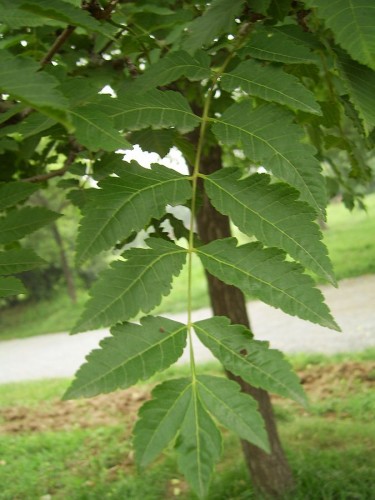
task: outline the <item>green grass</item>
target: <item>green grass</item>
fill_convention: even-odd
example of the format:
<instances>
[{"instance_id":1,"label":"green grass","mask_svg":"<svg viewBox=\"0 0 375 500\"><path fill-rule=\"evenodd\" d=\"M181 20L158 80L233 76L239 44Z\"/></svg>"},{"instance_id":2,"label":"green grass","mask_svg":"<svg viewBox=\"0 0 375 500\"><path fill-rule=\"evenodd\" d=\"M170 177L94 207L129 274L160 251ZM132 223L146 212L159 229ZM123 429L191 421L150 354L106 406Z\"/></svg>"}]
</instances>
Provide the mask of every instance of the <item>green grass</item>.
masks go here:
<instances>
[{"instance_id":1,"label":"green grass","mask_svg":"<svg viewBox=\"0 0 375 500\"><path fill-rule=\"evenodd\" d=\"M170 450L145 471L138 472L134 464L130 436L129 412L118 415L118 423L86 429L72 426L64 430L40 432L21 432L17 434L4 434L0 436L0 500L26 499L37 500L48 494L54 499L95 500L107 499L124 500L166 500L176 498L187 500L195 499L178 470L174 452ZM282 500L365 500L373 498L375 461L375 424L373 418L375 402L373 391L365 384L358 383L358 387L350 386L343 378L342 383L336 384L331 394L324 398L313 396L310 413L303 410L294 403L277 399L275 409L280 435L296 480L297 490ZM238 439L225 431L223 456L216 469L208 500L261 500L251 488ZM68 384L68 380L49 380L0 385L0 407L19 406L34 411L50 405L61 396ZM375 360L375 350L369 349L363 352L332 357L294 356L290 358L293 365L303 369L318 365L328 367L342 361L366 362ZM178 367L169 372L176 376L185 375L186 367ZM217 371L217 364L208 364L203 370ZM158 375L154 380L163 380L164 375Z\"/></svg>"},{"instance_id":2,"label":"green grass","mask_svg":"<svg viewBox=\"0 0 375 500\"><path fill-rule=\"evenodd\" d=\"M328 208L328 226L324 233L324 240L328 248L337 278L341 279L375 273L375 194L367 196L366 203L368 208L367 212L357 209L350 213L342 204L331 204ZM68 331L73 325L82 310L87 294L83 292L79 292L77 305L73 307L64 291L59 293L51 300L29 305L21 305L16 308L0 311L0 340L23 338L41 334ZM171 312L180 312L186 309L186 294L187 268L185 267L179 276L174 280L173 289L170 295L164 298L162 304L156 309L156 313ZM194 286L193 309L209 306L209 302L204 272L199 260L195 258L193 265L193 282Z\"/></svg>"}]
</instances>

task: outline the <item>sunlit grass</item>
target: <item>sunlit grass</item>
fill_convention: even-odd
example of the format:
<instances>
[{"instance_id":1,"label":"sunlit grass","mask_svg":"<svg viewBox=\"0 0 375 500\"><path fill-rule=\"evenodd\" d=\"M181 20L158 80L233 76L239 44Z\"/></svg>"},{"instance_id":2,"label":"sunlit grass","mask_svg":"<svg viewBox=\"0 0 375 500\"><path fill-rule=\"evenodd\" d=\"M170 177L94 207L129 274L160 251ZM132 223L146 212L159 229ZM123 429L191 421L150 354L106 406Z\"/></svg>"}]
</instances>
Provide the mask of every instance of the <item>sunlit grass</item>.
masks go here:
<instances>
[{"instance_id":1,"label":"sunlit grass","mask_svg":"<svg viewBox=\"0 0 375 500\"><path fill-rule=\"evenodd\" d=\"M173 450L167 450L163 457L145 470L137 471L130 438L132 425L127 411L118 414L118 422L87 429L73 425L54 431L26 431L0 436L0 499L22 498L39 499L46 495L59 500L70 498L97 500L103 499L158 500L177 498L184 500L195 499L178 470L176 454ZM372 418L375 403L372 388L358 380L358 389L349 386L347 381L343 380L323 400L313 394L310 413L288 400L276 398L275 412L281 438L296 480L296 490L282 500L359 499L371 499L374 489L375 452L374 447L375 424ZM224 448L222 458L216 469L209 496L210 500L243 500L247 499L262 500L253 492L237 437L226 431L224 435ZM7 384L0 387L0 408L21 406L24 411L41 411L61 397L70 381L66 379ZM374 348L362 352L331 357L310 355L289 357L291 363L303 370L316 364L330 368L337 362L367 362L375 360ZM169 371L177 377L186 375L186 367L176 367ZM210 363L200 369L208 372L218 370L217 365ZM164 379L164 375L158 375L153 378L154 383Z\"/></svg>"}]
</instances>

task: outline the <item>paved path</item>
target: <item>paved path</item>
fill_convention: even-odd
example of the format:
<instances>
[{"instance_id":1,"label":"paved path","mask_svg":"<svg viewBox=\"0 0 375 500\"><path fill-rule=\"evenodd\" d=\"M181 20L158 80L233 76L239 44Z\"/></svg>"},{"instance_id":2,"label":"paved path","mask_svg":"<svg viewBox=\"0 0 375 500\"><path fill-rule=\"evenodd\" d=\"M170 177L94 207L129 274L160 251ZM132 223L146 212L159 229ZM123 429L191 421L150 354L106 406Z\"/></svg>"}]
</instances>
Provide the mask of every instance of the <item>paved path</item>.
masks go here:
<instances>
[{"instance_id":1,"label":"paved path","mask_svg":"<svg viewBox=\"0 0 375 500\"><path fill-rule=\"evenodd\" d=\"M287 353L307 352L328 353L358 351L370 346L375 346L375 274L358 278L343 280L338 289L331 287L322 287L323 292L335 318L343 331L339 333L289 316L258 301L249 303L248 307L254 332L257 339L270 341L271 346L282 350ZM82 363L86 355L97 346L100 340L108 334L108 330L98 330L73 336L63 333L44 335L21 340L0 341L0 383L34 379L61 377L71 377ZM196 356L199 362L212 359L210 352L196 340ZM209 308L194 312L194 320L210 317ZM185 314L165 315L179 321L185 321ZM183 363L188 361L188 353L186 350L179 362Z\"/></svg>"}]
</instances>

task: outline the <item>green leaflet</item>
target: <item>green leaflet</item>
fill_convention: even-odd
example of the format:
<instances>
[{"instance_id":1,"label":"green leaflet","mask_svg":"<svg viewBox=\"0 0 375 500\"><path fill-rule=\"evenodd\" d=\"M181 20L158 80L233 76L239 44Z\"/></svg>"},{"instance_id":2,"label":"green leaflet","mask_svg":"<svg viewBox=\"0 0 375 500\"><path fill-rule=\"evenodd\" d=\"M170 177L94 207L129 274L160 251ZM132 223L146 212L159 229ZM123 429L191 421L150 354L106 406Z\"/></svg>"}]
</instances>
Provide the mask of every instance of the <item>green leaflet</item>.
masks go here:
<instances>
[{"instance_id":1,"label":"green leaflet","mask_svg":"<svg viewBox=\"0 0 375 500\"><path fill-rule=\"evenodd\" d=\"M271 2L271 0L252 0L251 5L251 10L257 13L262 13L260 14L266 15Z\"/></svg>"},{"instance_id":2,"label":"green leaflet","mask_svg":"<svg viewBox=\"0 0 375 500\"><path fill-rule=\"evenodd\" d=\"M57 121L43 114L39 113L32 113L32 114L20 122L14 125L10 125L0 129L0 134L1 136L13 133L21 134L23 139L40 134L45 131L49 129L57 123Z\"/></svg>"},{"instance_id":3,"label":"green leaflet","mask_svg":"<svg viewBox=\"0 0 375 500\"><path fill-rule=\"evenodd\" d=\"M134 429L134 444L136 460L140 467L144 467L151 463L168 445L176 436L179 431L186 414L192 395L191 379L186 378L184 379L175 379L169 380L155 387L152 393L152 399L144 404L139 411L139 418Z\"/></svg>"},{"instance_id":4,"label":"green leaflet","mask_svg":"<svg viewBox=\"0 0 375 500\"><path fill-rule=\"evenodd\" d=\"M210 70L209 66L210 60L207 54L201 50L193 56L184 51L177 51L170 53L147 68L144 74L140 76L128 86L130 91L143 92L161 86L166 85L177 80L183 75L192 81L198 81L210 77Z\"/></svg>"},{"instance_id":5,"label":"green leaflet","mask_svg":"<svg viewBox=\"0 0 375 500\"><path fill-rule=\"evenodd\" d=\"M250 396L240 392L240 387L238 383L226 379L222 377L215 377L206 375L198 376L198 390L201 398L207 410L223 425L240 437L254 444L267 452L270 451L267 434L264 427L264 422L258 410L257 402Z\"/></svg>"},{"instance_id":6,"label":"green leaflet","mask_svg":"<svg viewBox=\"0 0 375 500\"><path fill-rule=\"evenodd\" d=\"M79 397L90 397L102 393L106 393L119 389L124 389L133 385L138 381L147 379L157 372L165 369L175 362L181 355L186 343L186 325L161 317L146 317L141 320L141 324L126 323L118 324L111 329L112 336L103 339L100 343L100 348L93 351L87 356L87 361L78 371L74 380L64 396L64 399L73 399Z\"/></svg>"},{"instance_id":7,"label":"green leaflet","mask_svg":"<svg viewBox=\"0 0 375 500\"><path fill-rule=\"evenodd\" d=\"M98 104L99 108L114 120L115 127L126 131L137 130L151 126L154 128L168 128L173 127L183 133L188 132L198 126L201 118L193 113L186 99L179 92L152 90L147 92L139 94L138 92L125 92L116 99L108 99L106 103L102 102Z\"/></svg>"},{"instance_id":8,"label":"green leaflet","mask_svg":"<svg viewBox=\"0 0 375 500\"><path fill-rule=\"evenodd\" d=\"M237 239L233 238L226 238L195 249L206 270L224 282L238 287L246 294L252 294L264 302L289 314L335 330L339 330L323 300L323 296L319 290L315 288L313 280L303 273L303 268L298 264L284 261L285 253L275 248L263 248L260 243L250 243L236 248Z\"/></svg>"},{"instance_id":9,"label":"green leaflet","mask_svg":"<svg viewBox=\"0 0 375 500\"><path fill-rule=\"evenodd\" d=\"M46 262L33 251L28 249L12 249L10 250L0 252L0 275L8 275L18 273L32 269L41 265Z\"/></svg>"},{"instance_id":10,"label":"green leaflet","mask_svg":"<svg viewBox=\"0 0 375 500\"><path fill-rule=\"evenodd\" d=\"M9 296L16 295L24 293L28 293L24 286L22 282L18 279L14 277L0 277L0 298L8 297Z\"/></svg>"},{"instance_id":11,"label":"green leaflet","mask_svg":"<svg viewBox=\"0 0 375 500\"><path fill-rule=\"evenodd\" d=\"M170 242L160 239L151 238L147 240L148 249L140 248L130 249L122 255L127 261L118 261L112 264L111 269L103 272L90 291L92 297L86 304L85 311L73 329L72 333L106 326L135 317L140 311L147 313L160 303L163 296L168 294L171 288L173 276L178 275L186 259L186 250Z\"/></svg>"},{"instance_id":12,"label":"green leaflet","mask_svg":"<svg viewBox=\"0 0 375 500\"><path fill-rule=\"evenodd\" d=\"M206 410L201 401L198 392L193 389L192 396L186 415L181 425L181 429L176 447L178 454L178 463L180 471L184 474L190 485L195 492L200 498L204 498L207 494L214 467L221 454L221 435L210 415Z\"/></svg>"},{"instance_id":13,"label":"green leaflet","mask_svg":"<svg viewBox=\"0 0 375 500\"><path fill-rule=\"evenodd\" d=\"M212 119L215 123L212 130L219 140L228 145L238 144L240 143L246 156L251 160L264 166L267 170L271 170L275 176L282 179L299 190L302 199L310 204L316 211L321 213L326 205L325 181L321 173L321 167L314 155L315 150L312 146L301 143L303 129L293 123L293 115L288 111L273 104L266 104L254 109L248 101L235 104L226 110L220 118Z\"/></svg>"},{"instance_id":14,"label":"green leaflet","mask_svg":"<svg viewBox=\"0 0 375 500\"><path fill-rule=\"evenodd\" d=\"M263 174L255 174L241 180L241 170L233 168L225 168L205 177L205 187L208 195L216 209L226 215L230 216L235 225L243 232L249 235L254 234L258 240L269 246L274 246L282 249L289 253L292 257L321 276L335 284L332 267L324 244L320 241L322 237L319 227L314 221L316 217L314 210L307 204L297 200L299 193L285 183L270 184L270 176Z\"/></svg>"},{"instance_id":15,"label":"green leaflet","mask_svg":"<svg viewBox=\"0 0 375 500\"><path fill-rule=\"evenodd\" d=\"M22 3L22 9L37 15L62 22L69 25L78 26L85 29L89 32L99 33L106 36L111 36L112 32L108 24L102 24L93 17L86 11L78 7L74 6L71 2L67 2L63 0L24 0Z\"/></svg>"},{"instance_id":16,"label":"green leaflet","mask_svg":"<svg viewBox=\"0 0 375 500\"><path fill-rule=\"evenodd\" d=\"M318 56L310 51L308 46L302 44L291 38L285 33L277 29L257 27L257 29L246 45L239 53L243 56L248 55L257 59L275 62L279 62L289 64L318 64L319 60Z\"/></svg>"},{"instance_id":17,"label":"green leaflet","mask_svg":"<svg viewBox=\"0 0 375 500\"><path fill-rule=\"evenodd\" d=\"M352 60L343 53L340 53L339 60L339 64L344 84L348 92L350 100L357 111L367 135L369 135L375 126L375 72L368 68Z\"/></svg>"},{"instance_id":18,"label":"green leaflet","mask_svg":"<svg viewBox=\"0 0 375 500\"><path fill-rule=\"evenodd\" d=\"M9 52L2 50L0 53L0 91L9 94L45 114L65 124L68 123L66 112L68 102L61 92L56 88L59 84L58 80L51 75L44 72L39 72L40 66L33 60L25 57L15 56Z\"/></svg>"},{"instance_id":19,"label":"green leaflet","mask_svg":"<svg viewBox=\"0 0 375 500\"><path fill-rule=\"evenodd\" d=\"M61 215L41 207L25 207L21 209L11 211L4 217L0 217L0 244L6 244L18 240L57 219Z\"/></svg>"},{"instance_id":20,"label":"green leaflet","mask_svg":"<svg viewBox=\"0 0 375 500\"><path fill-rule=\"evenodd\" d=\"M229 73L224 73L221 81L221 85L225 90L232 91L239 88L248 94L259 97L267 101L276 102L280 104L285 105L294 110L298 109L308 113L321 114L321 111L312 92L302 85L298 78L283 71L281 67L277 66L261 64L252 60L247 60L235 68Z\"/></svg>"},{"instance_id":21,"label":"green leaflet","mask_svg":"<svg viewBox=\"0 0 375 500\"><path fill-rule=\"evenodd\" d=\"M292 370L290 365L279 351L268 348L268 343L252 340L250 331L241 325L231 325L228 317L215 317L194 323L194 328L196 333L205 346L209 348L225 367L236 375L241 377L250 384L295 400L301 404L306 406L306 398L297 376Z\"/></svg>"},{"instance_id":22,"label":"green leaflet","mask_svg":"<svg viewBox=\"0 0 375 500\"><path fill-rule=\"evenodd\" d=\"M308 0L306 3L311 7L316 7L318 17L324 20L327 27L331 29L335 36L336 41L351 55L351 57L360 63L375 69L375 5L373 0L332 0L328 2L324 0Z\"/></svg>"},{"instance_id":23,"label":"green leaflet","mask_svg":"<svg viewBox=\"0 0 375 500\"><path fill-rule=\"evenodd\" d=\"M154 165L152 169L146 169L139 166L135 161L128 165L124 163L124 168L122 172L118 172L119 177L108 177L99 183L101 189L93 192L83 210L84 216L82 220L77 242L77 260L82 261L104 250L108 249L118 241L126 238L134 231L139 231L149 222L152 217L157 218L163 215L167 204L175 205L182 204L191 196L191 187L188 178L172 170L160 165Z\"/></svg>"},{"instance_id":24,"label":"green leaflet","mask_svg":"<svg viewBox=\"0 0 375 500\"><path fill-rule=\"evenodd\" d=\"M177 134L175 130L171 129L154 129L149 128L131 132L130 139L133 144L138 144L143 151L158 153L161 158L165 157L176 143L177 139Z\"/></svg>"},{"instance_id":25,"label":"green leaflet","mask_svg":"<svg viewBox=\"0 0 375 500\"><path fill-rule=\"evenodd\" d=\"M97 151L102 148L105 151L114 151L118 149L126 149L132 147L130 143L114 128L112 120L103 112L99 110L95 104L77 107L70 111L72 118L72 122L75 128L75 136L80 143L93 151Z\"/></svg>"},{"instance_id":26,"label":"green leaflet","mask_svg":"<svg viewBox=\"0 0 375 500\"><path fill-rule=\"evenodd\" d=\"M0 0L0 22L9 26L12 30L17 29L21 27L28 27L28 28L46 25L56 25L57 23L53 21L52 22L40 16L23 9L22 6L25 0L12 0L10 3L9 0Z\"/></svg>"},{"instance_id":27,"label":"green leaflet","mask_svg":"<svg viewBox=\"0 0 375 500\"><path fill-rule=\"evenodd\" d=\"M244 0L214 0L201 16L197 18L187 25L188 34L184 41L182 46L187 52L192 53L206 45L210 44L216 36L224 33L230 33L235 26L235 18L241 11Z\"/></svg>"},{"instance_id":28,"label":"green leaflet","mask_svg":"<svg viewBox=\"0 0 375 500\"><path fill-rule=\"evenodd\" d=\"M3 210L9 207L13 206L29 197L32 194L39 189L38 185L26 182L10 182L8 183L0 184L0 210Z\"/></svg>"}]
</instances>

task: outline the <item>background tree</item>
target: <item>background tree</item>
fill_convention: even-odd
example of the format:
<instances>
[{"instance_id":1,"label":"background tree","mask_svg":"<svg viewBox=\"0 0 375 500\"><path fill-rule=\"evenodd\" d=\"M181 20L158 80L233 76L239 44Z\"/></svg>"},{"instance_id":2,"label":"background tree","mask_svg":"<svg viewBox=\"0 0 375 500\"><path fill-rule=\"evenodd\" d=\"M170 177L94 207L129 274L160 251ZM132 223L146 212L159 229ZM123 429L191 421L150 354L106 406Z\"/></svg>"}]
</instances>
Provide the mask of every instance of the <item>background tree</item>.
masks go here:
<instances>
[{"instance_id":1,"label":"background tree","mask_svg":"<svg viewBox=\"0 0 375 500\"><path fill-rule=\"evenodd\" d=\"M138 232L151 226L154 231L146 249L130 249L100 277L74 332L113 325L112 334L81 368L66 397L88 396L126 387L177 361L188 338L191 357L191 377L168 381L154 389L152 400L143 406L135 431L135 449L139 465L150 463L170 442L175 442L181 470L199 497L207 494L210 476L222 448L216 421L236 432L243 441L245 457L257 488L276 497L293 487L293 479L279 443L267 390L304 402L304 394L283 356L252 337L243 294L250 293L287 313L331 328L338 329L312 279L303 272L306 268L335 285L335 280L316 220L324 220L328 194L341 193L349 207L361 202L362 187L372 178L368 162L374 132L375 9L371 2L310 0L305 2L261 0L216 0L211 3L172 0L140 2L55 0L2 1L0 64L2 182L0 186L0 243L5 247L0 256L0 293L4 296L26 292L14 274L41 264L41 259L18 242L28 234L59 217L47 208L23 205L24 200L55 177L65 176L59 186L68 200L83 211L76 249L78 266L103 251L131 242ZM186 260L189 270L187 289L188 325L153 316L142 319L140 325L127 322L141 312L147 313L161 302ZM117 152L134 144L164 156L173 145L183 153L190 172L186 176L158 164L148 171L134 162L126 166ZM192 257L197 254L206 269L214 318L192 324ZM191 342L192 329L222 363L232 381L199 375ZM192 212L188 231L179 220L165 212L167 205L186 205ZM230 222L257 241L239 246L230 235ZM171 240L160 224L168 218L177 238L186 237L186 245ZM64 165L56 169L52 151L66 159ZM80 180L90 178L90 188Z\"/></svg>"}]
</instances>

